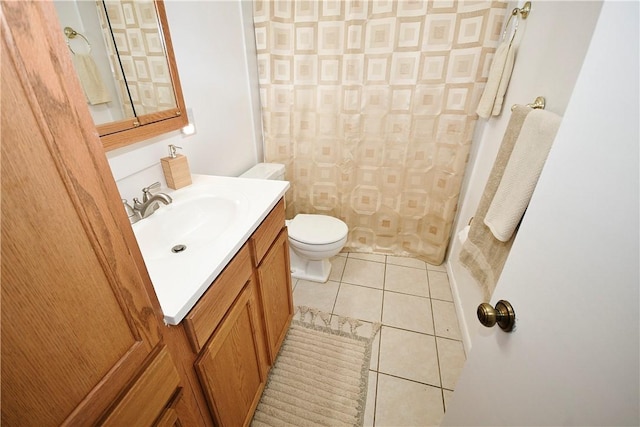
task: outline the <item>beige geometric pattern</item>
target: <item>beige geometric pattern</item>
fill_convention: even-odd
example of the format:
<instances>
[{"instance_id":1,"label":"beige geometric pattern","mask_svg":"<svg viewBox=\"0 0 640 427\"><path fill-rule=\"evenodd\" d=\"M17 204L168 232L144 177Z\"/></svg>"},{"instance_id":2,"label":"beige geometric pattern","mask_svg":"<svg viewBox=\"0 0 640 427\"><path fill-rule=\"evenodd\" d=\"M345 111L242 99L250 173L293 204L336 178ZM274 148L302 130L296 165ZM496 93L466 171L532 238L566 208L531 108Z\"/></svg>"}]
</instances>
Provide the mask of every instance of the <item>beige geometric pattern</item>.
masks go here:
<instances>
[{"instance_id":1,"label":"beige geometric pattern","mask_svg":"<svg viewBox=\"0 0 640 427\"><path fill-rule=\"evenodd\" d=\"M442 0L332 1L271 1L254 1L254 16L266 161L284 163L292 186L287 196L287 216L299 213L322 213L342 218L350 228L347 247L355 250L417 256L433 264L442 263L448 243L476 119L475 109L487 79L488 69L500 36L507 6L506 2Z\"/></svg>"},{"instance_id":2,"label":"beige geometric pattern","mask_svg":"<svg viewBox=\"0 0 640 427\"><path fill-rule=\"evenodd\" d=\"M96 4L105 42L110 52L111 65L121 97L126 117L139 116L173 108L177 106L165 53L163 37L159 32L158 20L154 0L97 0Z\"/></svg>"}]
</instances>

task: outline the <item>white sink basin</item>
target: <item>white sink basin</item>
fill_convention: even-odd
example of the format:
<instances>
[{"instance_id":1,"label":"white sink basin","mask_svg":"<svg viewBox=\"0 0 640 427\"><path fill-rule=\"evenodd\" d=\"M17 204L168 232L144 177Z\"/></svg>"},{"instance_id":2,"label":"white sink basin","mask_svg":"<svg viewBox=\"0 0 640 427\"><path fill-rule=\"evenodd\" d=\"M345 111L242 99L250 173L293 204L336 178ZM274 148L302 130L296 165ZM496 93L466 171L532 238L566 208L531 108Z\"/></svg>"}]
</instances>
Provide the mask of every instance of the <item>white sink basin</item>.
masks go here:
<instances>
[{"instance_id":1,"label":"white sink basin","mask_svg":"<svg viewBox=\"0 0 640 427\"><path fill-rule=\"evenodd\" d=\"M177 256L190 256L190 252L201 250L211 243L227 230L231 228L246 215L248 207L248 200L242 194L222 194L218 192L214 195L203 194L179 197L172 204L165 206L161 204L159 209L152 215L140 221L134 225L134 231L140 247L146 259L165 259L169 261Z\"/></svg>"},{"instance_id":2,"label":"white sink basin","mask_svg":"<svg viewBox=\"0 0 640 427\"><path fill-rule=\"evenodd\" d=\"M163 312L166 323L176 325L181 321L281 198L289 187L289 182L201 175L192 175L193 184L180 190L162 190L173 198L173 204L161 205L154 214L135 223L132 227Z\"/></svg>"}]
</instances>

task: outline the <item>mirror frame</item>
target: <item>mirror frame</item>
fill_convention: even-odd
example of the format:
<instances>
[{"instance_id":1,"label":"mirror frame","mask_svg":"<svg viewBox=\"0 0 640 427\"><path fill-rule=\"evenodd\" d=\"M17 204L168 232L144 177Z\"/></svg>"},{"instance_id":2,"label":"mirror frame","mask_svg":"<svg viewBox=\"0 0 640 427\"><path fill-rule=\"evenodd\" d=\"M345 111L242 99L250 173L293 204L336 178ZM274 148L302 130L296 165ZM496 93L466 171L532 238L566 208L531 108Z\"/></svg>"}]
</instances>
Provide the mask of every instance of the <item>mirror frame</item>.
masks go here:
<instances>
[{"instance_id":1,"label":"mirror frame","mask_svg":"<svg viewBox=\"0 0 640 427\"><path fill-rule=\"evenodd\" d=\"M163 39L168 66L177 106L171 109L104 124L95 125L104 147L105 151L109 151L180 129L188 124L188 119L176 63L163 0L154 0L160 29Z\"/></svg>"}]
</instances>

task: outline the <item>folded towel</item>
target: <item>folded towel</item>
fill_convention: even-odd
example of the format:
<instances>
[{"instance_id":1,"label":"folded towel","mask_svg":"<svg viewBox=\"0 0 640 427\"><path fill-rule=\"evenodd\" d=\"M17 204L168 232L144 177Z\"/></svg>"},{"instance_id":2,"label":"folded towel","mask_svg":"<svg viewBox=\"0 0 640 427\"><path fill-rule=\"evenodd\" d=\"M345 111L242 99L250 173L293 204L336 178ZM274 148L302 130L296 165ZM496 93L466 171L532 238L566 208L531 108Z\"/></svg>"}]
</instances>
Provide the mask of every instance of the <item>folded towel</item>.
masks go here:
<instances>
[{"instance_id":1,"label":"folded towel","mask_svg":"<svg viewBox=\"0 0 640 427\"><path fill-rule=\"evenodd\" d=\"M484 290L484 298L487 303L490 299L512 245L513 239L506 242L502 242L496 239L484 222L485 215L500 183L503 174L513 150L518 136L528 113L532 111L528 106L516 106L513 111L484 190L469 229L467 237L462 246L459 258L462 265L467 268L471 275L481 286Z\"/></svg>"},{"instance_id":2,"label":"folded towel","mask_svg":"<svg viewBox=\"0 0 640 427\"><path fill-rule=\"evenodd\" d=\"M93 105L110 102L110 96L92 56L88 54L80 54L78 53L73 55L73 61L81 84L83 88L89 104Z\"/></svg>"},{"instance_id":3,"label":"folded towel","mask_svg":"<svg viewBox=\"0 0 640 427\"><path fill-rule=\"evenodd\" d=\"M505 41L497 49L492 62L487 82L477 108L476 112L480 117L487 118L492 115L496 116L500 114L504 97L512 72L515 60L515 48L510 41Z\"/></svg>"},{"instance_id":4,"label":"folded towel","mask_svg":"<svg viewBox=\"0 0 640 427\"><path fill-rule=\"evenodd\" d=\"M527 207L560 124L561 117L551 112L543 110L534 110L527 115L495 195L485 217L484 222L492 232L496 239L505 242L510 239L519 223Z\"/></svg>"}]
</instances>

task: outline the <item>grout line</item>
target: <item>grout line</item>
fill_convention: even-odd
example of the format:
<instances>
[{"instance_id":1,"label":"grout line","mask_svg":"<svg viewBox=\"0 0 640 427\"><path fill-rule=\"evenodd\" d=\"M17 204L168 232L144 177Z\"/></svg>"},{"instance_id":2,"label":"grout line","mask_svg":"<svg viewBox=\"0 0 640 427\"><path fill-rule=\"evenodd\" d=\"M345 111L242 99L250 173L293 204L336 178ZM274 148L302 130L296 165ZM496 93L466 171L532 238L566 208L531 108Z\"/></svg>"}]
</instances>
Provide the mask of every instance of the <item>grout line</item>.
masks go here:
<instances>
[{"instance_id":1,"label":"grout line","mask_svg":"<svg viewBox=\"0 0 640 427\"><path fill-rule=\"evenodd\" d=\"M339 282L342 284L346 284L352 286L356 286L365 288L370 289L378 290L383 291L384 286L384 282L383 284L383 288L375 287L359 284L352 283L344 281Z\"/></svg>"},{"instance_id":2,"label":"grout line","mask_svg":"<svg viewBox=\"0 0 640 427\"><path fill-rule=\"evenodd\" d=\"M379 372L374 370L375 374L375 378L376 384L374 392L373 408L372 427L375 427L376 423L376 418L377 400L378 396L379 376ZM365 404L366 406L366 401ZM366 413L366 408L365 411Z\"/></svg>"},{"instance_id":3,"label":"grout line","mask_svg":"<svg viewBox=\"0 0 640 427\"><path fill-rule=\"evenodd\" d=\"M429 303L431 306L431 322L433 322L433 332L436 349L436 362L438 365L438 378L440 381L440 394L442 401L442 411L445 412L447 411L447 407L444 401L444 394L442 378L442 368L440 365L440 352L438 349L438 337L436 329L436 318L433 309L433 298L431 298L431 284L429 278L429 270L427 267L427 283L429 286Z\"/></svg>"},{"instance_id":4,"label":"grout line","mask_svg":"<svg viewBox=\"0 0 640 427\"><path fill-rule=\"evenodd\" d=\"M424 268L412 266L400 264L391 263L387 261L387 263L385 264L397 267L401 267L410 268L417 270L424 271L430 271L426 269L426 267Z\"/></svg>"},{"instance_id":5,"label":"grout line","mask_svg":"<svg viewBox=\"0 0 640 427\"><path fill-rule=\"evenodd\" d=\"M437 335L434 338L435 342L436 356L436 360L438 367L438 373L441 387L440 387L443 411L446 411L446 409L444 397L444 393L442 388L443 384L441 369L440 359L438 346ZM434 335L437 333L435 323L435 318L433 306L433 302L430 298L431 310L432 319L434 330Z\"/></svg>"},{"instance_id":6,"label":"grout line","mask_svg":"<svg viewBox=\"0 0 640 427\"><path fill-rule=\"evenodd\" d=\"M337 299L339 295L342 283L340 282L338 282L338 287L334 300L331 311L331 314L333 317L335 309L337 303Z\"/></svg>"},{"instance_id":7,"label":"grout line","mask_svg":"<svg viewBox=\"0 0 640 427\"><path fill-rule=\"evenodd\" d=\"M374 259L359 258L355 256L354 257L348 256L347 259L356 260L367 262L372 262L380 264L386 264L386 255L383 256L385 256L385 260L384 261L372 260Z\"/></svg>"},{"instance_id":8,"label":"grout line","mask_svg":"<svg viewBox=\"0 0 640 427\"><path fill-rule=\"evenodd\" d=\"M397 375L391 374L384 372L379 371L376 373L399 379L426 386L439 389L442 390L442 388L443 387L434 385L408 378L405 378Z\"/></svg>"},{"instance_id":9,"label":"grout line","mask_svg":"<svg viewBox=\"0 0 640 427\"><path fill-rule=\"evenodd\" d=\"M376 374L379 370L380 364L380 358L382 339L382 327L378 332L378 341L377 356L375 366ZM384 277L385 277L383 273L383 281L382 296L382 300L379 321L382 326L382 319L384 308L384 284L385 282ZM377 400L377 382L376 383L376 402ZM375 413L374 415L374 427L375 425ZM386 271L386 264L385 266L385 273ZM377 375L375 380L377 381ZM372 344L373 346L373 341Z\"/></svg>"},{"instance_id":10,"label":"grout line","mask_svg":"<svg viewBox=\"0 0 640 427\"><path fill-rule=\"evenodd\" d=\"M392 290L386 290L385 288L385 292L388 292L403 295L415 297L419 298L430 299L430 297L428 296L419 295L403 292Z\"/></svg>"},{"instance_id":11,"label":"grout line","mask_svg":"<svg viewBox=\"0 0 640 427\"><path fill-rule=\"evenodd\" d=\"M344 274L344 272L346 268L347 257L344 257L345 259L344 265L342 267L342 271L339 278L338 282L338 286L332 307L331 311L331 315L333 316L337 302L338 295L339 295L342 283L342 278Z\"/></svg>"}]
</instances>

